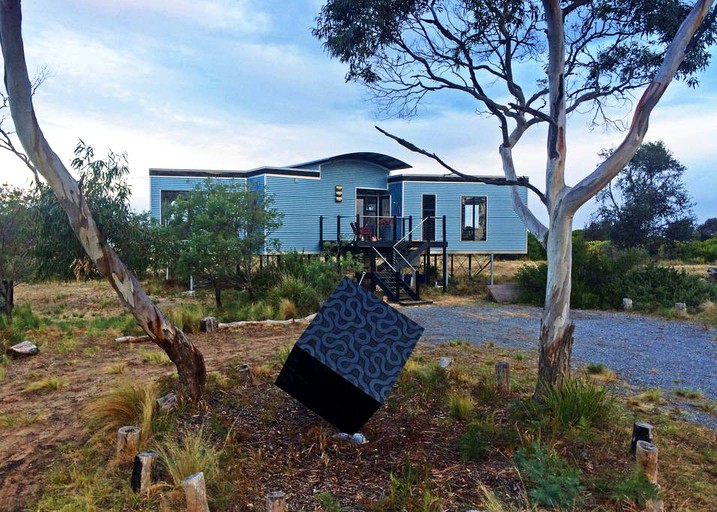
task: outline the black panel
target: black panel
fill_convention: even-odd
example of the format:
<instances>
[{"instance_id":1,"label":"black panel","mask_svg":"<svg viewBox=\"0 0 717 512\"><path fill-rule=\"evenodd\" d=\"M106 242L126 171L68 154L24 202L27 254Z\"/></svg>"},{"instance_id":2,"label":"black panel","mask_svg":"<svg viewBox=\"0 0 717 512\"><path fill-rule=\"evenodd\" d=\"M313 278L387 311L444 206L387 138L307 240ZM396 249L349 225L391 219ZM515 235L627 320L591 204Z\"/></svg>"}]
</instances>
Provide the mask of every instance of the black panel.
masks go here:
<instances>
[{"instance_id":1,"label":"black panel","mask_svg":"<svg viewBox=\"0 0 717 512\"><path fill-rule=\"evenodd\" d=\"M377 411L381 404L366 394L295 345L276 381L276 385L342 431L351 434L357 432L373 414Z\"/></svg>"}]
</instances>

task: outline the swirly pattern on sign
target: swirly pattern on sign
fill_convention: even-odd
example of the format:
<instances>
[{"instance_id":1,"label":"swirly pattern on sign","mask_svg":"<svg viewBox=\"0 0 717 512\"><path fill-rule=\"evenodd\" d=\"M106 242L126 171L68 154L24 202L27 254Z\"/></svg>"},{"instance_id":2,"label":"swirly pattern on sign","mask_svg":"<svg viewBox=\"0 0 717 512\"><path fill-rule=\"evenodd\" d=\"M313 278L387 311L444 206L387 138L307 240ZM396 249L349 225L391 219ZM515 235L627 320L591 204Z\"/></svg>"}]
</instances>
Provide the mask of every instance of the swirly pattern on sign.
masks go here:
<instances>
[{"instance_id":1,"label":"swirly pattern on sign","mask_svg":"<svg viewBox=\"0 0 717 512\"><path fill-rule=\"evenodd\" d=\"M382 403L395 383L404 365L423 332L423 327L408 318L347 278L344 278L320 310L316 317L297 341L297 346L376 400Z\"/></svg>"}]
</instances>

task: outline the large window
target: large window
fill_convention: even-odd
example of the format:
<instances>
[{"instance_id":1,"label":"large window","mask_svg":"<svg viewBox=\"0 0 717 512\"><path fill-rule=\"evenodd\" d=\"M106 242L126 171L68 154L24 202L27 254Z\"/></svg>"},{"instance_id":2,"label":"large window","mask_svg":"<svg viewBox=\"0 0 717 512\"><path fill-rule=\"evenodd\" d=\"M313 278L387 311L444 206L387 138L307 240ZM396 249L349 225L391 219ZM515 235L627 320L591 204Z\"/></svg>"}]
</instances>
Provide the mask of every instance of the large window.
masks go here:
<instances>
[{"instance_id":1,"label":"large window","mask_svg":"<svg viewBox=\"0 0 717 512\"><path fill-rule=\"evenodd\" d=\"M486 214L487 198L484 196L463 196L461 199L461 241L486 241Z\"/></svg>"}]
</instances>

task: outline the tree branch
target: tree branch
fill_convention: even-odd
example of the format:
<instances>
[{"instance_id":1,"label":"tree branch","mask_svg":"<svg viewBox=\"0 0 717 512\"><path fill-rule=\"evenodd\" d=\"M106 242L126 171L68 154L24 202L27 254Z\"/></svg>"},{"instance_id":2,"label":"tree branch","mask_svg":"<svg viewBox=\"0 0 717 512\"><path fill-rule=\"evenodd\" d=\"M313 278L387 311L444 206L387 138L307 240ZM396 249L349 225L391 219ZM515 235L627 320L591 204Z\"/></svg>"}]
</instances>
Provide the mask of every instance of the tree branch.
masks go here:
<instances>
[{"instance_id":1,"label":"tree branch","mask_svg":"<svg viewBox=\"0 0 717 512\"><path fill-rule=\"evenodd\" d=\"M452 173L468 181L477 182L500 186L523 186L534 192L545 205L546 202L545 195L525 178L506 179L502 178L480 177L469 175L461 172L452 167L435 154L427 151L418 147L406 140L392 134L384 130L377 126L374 126L377 130L386 136L392 139L410 151L418 153L428 157L434 160L440 165Z\"/></svg>"},{"instance_id":2,"label":"tree branch","mask_svg":"<svg viewBox=\"0 0 717 512\"><path fill-rule=\"evenodd\" d=\"M644 92L636 108L629 130L619 147L588 176L583 179L566 194L566 207L573 213L581 206L609 183L625 166L632 158L642 142L648 128L650 115L671 82L684 58L686 50L693 36L707 15L714 0L698 0L687 17L682 23L676 35L667 50L661 66L654 78Z\"/></svg>"}]
</instances>

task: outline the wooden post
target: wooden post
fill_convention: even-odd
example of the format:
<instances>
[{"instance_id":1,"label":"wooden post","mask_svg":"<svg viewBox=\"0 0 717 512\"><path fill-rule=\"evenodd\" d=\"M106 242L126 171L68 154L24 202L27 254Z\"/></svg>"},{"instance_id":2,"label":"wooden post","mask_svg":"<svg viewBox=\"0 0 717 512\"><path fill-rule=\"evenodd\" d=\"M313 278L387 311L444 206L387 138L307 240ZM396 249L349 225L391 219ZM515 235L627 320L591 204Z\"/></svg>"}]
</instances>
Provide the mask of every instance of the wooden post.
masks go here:
<instances>
[{"instance_id":1,"label":"wooden post","mask_svg":"<svg viewBox=\"0 0 717 512\"><path fill-rule=\"evenodd\" d=\"M156 452L149 451L139 453L135 458L130 482L133 490L140 493L146 493L151 485L152 479L152 473L154 464L158 456Z\"/></svg>"},{"instance_id":2,"label":"wooden post","mask_svg":"<svg viewBox=\"0 0 717 512\"><path fill-rule=\"evenodd\" d=\"M494 255L495 254L491 253L489 259L490 257L490 285L494 285Z\"/></svg>"},{"instance_id":3,"label":"wooden post","mask_svg":"<svg viewBox=\"0 0 717 512\"><path fill-rule=\"evenodd\" d=\"M186 512L209 512L209 509L207 501L205 481L203 472L198 472L184 479L182 485L185 494L186 502Z\"/></svg>"},{"instance_id":4,"label":"wooden post","mask_svg":"<svg viewBox=\"0 0 717 512\"><path fill-rule=\"evenodd\" d=\"M253 376L251 372L250 366L246 364L239 366L239 383L246 387L253 385Z\"/></svg>"},{"instance_id":5,"label":"wooden post","mask_svg":"<svg viewBox=\"0 0 717 512\"><path fill-rule=\"evenodd\" d=\"M118 429L116 445L116 456L133 455L137 453L139 446L139 442L141 430L138 426L124 426Z\"/></svg>"},{"instance_id":6,"label":"wooden post","mask_svg":"<svg viewBox=\"0 0 717 512\"><path fill-rule=\"evenodd\" d=\"M218 323L216 317L205 317L200 320L200 331L209 333L214 332L218 329Z\"/></svg>"},{"instance_id":7,"label":"wooden post","mask_svg":"<svg viewBox=\"0 0 717 512\"><path fill-rule=\"evenodd\" d=\"M340 257L341 241L341 219L340 215L337 215L337 231L336 235L337 249L337 264Z\"/></svg>"},{"instance_id":8,"label":"wooden post","mask_svg":"<svg viewBox=\"0 0 717 512\"><path fill-rule=\"evenodd\" d=\"M471 278L471 273L472 259L472 255L470 254L468 254L468 279L470 282Z\"/></svg>"},{"instance_id":9,"label":"wooden post","mask_svg":"<svg viewBox=\"0 0 717 512\"><path fill-rule=\"evenodd\" d=\"M397 239L397 216L395 215L393 215L393 241L395 242Z\"/></svg>"},{"instance_id":10,"label":"wooden post","mask_svg":"<svg viewBox=\"0 0 717 512\"><path fill-rule=\"evenodd\" d=\"M286 503L286 496L284 492L278 491L267 493L266 498L266 512L286 512L287 508Z\"/></svg>"},{"instance_id":11,"label":"wooden post","mask_svg":"<svg viewBox=\"0 0 717 512\"><path fill-rule=\"evenodd\" d=\"M409 216L408 219L409 237L409 241L412 241L413 239L413 229L412 216Z\"/></svg>"},{"instance_id":12,"label":"wooden post","mask_svg":"<svg viewBox=\"0 0 717 512\"><path fill-rule=\"evenodd\" d=\"M636 448L636 458L639 465L644 472L646 477L651 483L656 484L657 480L658 448L654 445L646 441L637 441Z\"/></svg>"},{"instance_id":13,"label":"wooden post","mask_svg":"<svg viewBox=\"0 0 717 512\"><path fill-rule=\"evenodd\" d=\"M442 254L443 292L444 293L446 292L448 284L447 259L446 231L447 230L446 223L446 217L444 214L442 217L442 239L443 243Z\"/></svg>"},{"instance_id":14,"label":"wooden post","mask_svg":"<svg viewBox=\"0 0 717 512\"><path fill-rule=\"evenodd\" d=\"M510 366L508 362L499 362L495 364L496 386L499 392L503 395L507 395L511 393L510 376Z\"/></svg>"},{"instance_id":15,"label":"wooden post","mask_svg":"<svg viewBox=\"0 0 717 512\"><path fill-rule=\"evenodd\" d=\"M639 421L633 424L633 430L632 434L630 451L633 456L636 452L636 446L639 441L645 441L648 443L653 443L653 425L646 422Z\"/></svg>"}]
</instances>

